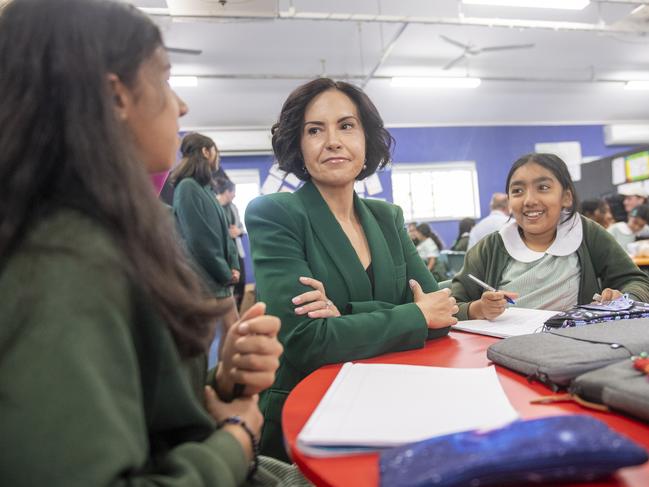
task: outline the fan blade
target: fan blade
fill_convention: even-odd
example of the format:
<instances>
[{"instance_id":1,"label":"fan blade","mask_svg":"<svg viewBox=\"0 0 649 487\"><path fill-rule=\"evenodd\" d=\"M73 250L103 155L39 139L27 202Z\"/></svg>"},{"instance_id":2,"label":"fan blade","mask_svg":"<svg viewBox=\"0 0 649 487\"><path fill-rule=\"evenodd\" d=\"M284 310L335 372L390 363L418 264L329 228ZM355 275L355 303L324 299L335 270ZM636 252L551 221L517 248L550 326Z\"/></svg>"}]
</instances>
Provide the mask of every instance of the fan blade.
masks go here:
<instances>
[{"instance_id":1,"label":"fan blade","mask_svg":"<svg viewBox=\"0 0 649 487\"><path fill-rule=\"evenodd\" d=\"M199 55L202 53L202 50L194 49L190 49L171 47L167 46L166 49L168 52L178 54Z\"/></svg>"},{"instance_id":2,"label":"fan blade","mask_svg":"<svg viewBox=\"0 0 649 487\"><path fill-rule=\"evenodd\" d=\"M440 35L441 38L447 42L451 44L461 48L467 50L471 49L471 46L467 45L455 40L448 37L444 35Z\"/></svg>"},{"instance_id":3,"label":"fan blade","mask_svg":"<svg viewBox=\"0 0 649 487\"><path fill-rule=\"evenodd\" d=\"M448 63L441 69L445 70L449 70L450 69L458 63L465 59L467 55L463 54Z\"/></svg>"},{"instance_id":4,"label":"fan blade","mask_svg":"<svg viewBox=\"0 0 649 487\"><path fill-rule=\"evenodd\" d=\"M500 51L504 50L525 49L536 47L534 43L529 44L506 45L486 47L479 49L479 52Z\"/></svg>"}]
</instances>

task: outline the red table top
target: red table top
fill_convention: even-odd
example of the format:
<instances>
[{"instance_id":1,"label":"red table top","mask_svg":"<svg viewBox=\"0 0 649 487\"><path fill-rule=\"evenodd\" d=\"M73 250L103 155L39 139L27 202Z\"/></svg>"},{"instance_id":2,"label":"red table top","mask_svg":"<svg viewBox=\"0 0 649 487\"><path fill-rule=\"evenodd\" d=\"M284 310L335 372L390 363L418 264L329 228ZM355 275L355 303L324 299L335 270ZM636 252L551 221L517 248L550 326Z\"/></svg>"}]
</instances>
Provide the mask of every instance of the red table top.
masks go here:
<instances>
[{"instance_id":1,"label":"red table top","mask_svg":"<svg viewBox=\"0 0 649 487\"><path fill-rule=\"evenodd\" d=\"M378 453L326 459L307 457L297 449L296 438L340 369L341 364L322 367L308 376L295 387L285 403L282 416L283 430L290 454L304 475L318 486L378 486ZM649 425L615 413L602 413L585 409L573 403L557 403L550 405L533 405L529 401L540 396L553 394L550 390L541 384L528 382L524 376L498 366L496 369L505 393L522 418L527 419L558 414L585 413L604 421L611 427L649 449ZM449 337L428 342L423 349L388 354L359 362L370 363L386 363L454 367L481 367L489 364L486 355L486 348L499 339L460 332L451 332ZM615 486L649 487L649 461L644 466L622 469L608 482L585 484L592 487Z\"/></svg>"}]
</instances>

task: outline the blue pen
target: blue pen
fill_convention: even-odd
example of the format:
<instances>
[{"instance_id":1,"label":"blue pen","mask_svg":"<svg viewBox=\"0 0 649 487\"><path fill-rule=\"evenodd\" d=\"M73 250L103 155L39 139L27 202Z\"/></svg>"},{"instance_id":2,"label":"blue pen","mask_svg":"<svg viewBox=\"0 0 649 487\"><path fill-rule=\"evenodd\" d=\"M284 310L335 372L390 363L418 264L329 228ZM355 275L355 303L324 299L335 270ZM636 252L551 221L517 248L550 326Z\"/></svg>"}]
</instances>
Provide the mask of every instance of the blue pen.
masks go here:
<instances>
[{"instance_id":1,"label":"blue pen","mask_svg":"<svg viewBox=\"0 0 649 487\"><path fill-rule=\"evenodd\" d=\"M489 285L477 278L471 274L468 274L468 277L481 287L488 291L494 292L498 291L493 287ZM511 304L515 304L515 301L511 298L505 294L505 298L507 302Z\"/></svg>"}]
</instances>

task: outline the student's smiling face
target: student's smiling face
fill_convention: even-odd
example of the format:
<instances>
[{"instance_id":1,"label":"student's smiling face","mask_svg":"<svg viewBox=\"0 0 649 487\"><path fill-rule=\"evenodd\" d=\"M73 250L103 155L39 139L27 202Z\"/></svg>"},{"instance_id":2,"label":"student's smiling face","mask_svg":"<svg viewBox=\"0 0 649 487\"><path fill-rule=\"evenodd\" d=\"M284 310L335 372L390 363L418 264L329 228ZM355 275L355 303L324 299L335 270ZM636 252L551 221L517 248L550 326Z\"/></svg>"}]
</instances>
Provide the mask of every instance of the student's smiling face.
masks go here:
<instances>
[{"instance_id":1,"label":"student's smiling face","mask_svg":"<svg viewBox=\"0 0 649 487\"><path fill-rule=\"evenodd\" d=\"M573 199L571 192L563 188L558 180L551 171L536 163L530 162L518 168L512 175L508 190L510 209L517 223L523 232L524 241L535 241L553 239L558 225L560 221L562 209L571 207Z\"/></svg>"},{"instance_id":2,"label":"student's smiling face","mask_svg":"<svg viewBox=\"0 0 649 487\"><path fill-rule=\"evenodd\" d=\"M316 185L337 186L352 184L362 169L365 158L365 134L356 105L347 95L340 91L331 89L318 94L306 107L304 119L304 124L301 136L301 150L305 166L312 179Z\"/></svg>"}]
</instances>

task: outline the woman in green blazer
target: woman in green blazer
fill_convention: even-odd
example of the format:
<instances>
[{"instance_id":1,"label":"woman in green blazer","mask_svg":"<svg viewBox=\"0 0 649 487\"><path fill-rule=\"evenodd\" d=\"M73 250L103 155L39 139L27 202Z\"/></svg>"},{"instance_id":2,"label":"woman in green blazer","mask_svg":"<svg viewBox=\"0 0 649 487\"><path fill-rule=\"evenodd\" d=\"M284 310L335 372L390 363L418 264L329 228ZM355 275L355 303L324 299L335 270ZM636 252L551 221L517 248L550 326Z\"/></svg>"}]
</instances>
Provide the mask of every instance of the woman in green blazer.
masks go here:
<instances>
[{"instance_id":1,"label":"woman in green blazer","mask_svg":"<svg viewBox=\"0 0 649 487\"><path fill-rule=\"evenodd\" d=\"M373 104L363 92L352 85L321 78L297 88L285 102L278 122L273 128L273 147L280 167L307 182L295 194L279 193L258 198L249 205L246 214L259 299L267 303L269 312L281 318L282 324L279 337L285 349L274 385L259 400L265 419L261 447L264 454L286 459L281 430L281 411L288 393L305 376L322 365L366 358L386 353L422 347L426 339L446 335L449 326L457 322L452 316L458 309L447 291L438 291L437 284L421 260L405 231L400 207L380 201L360 199L354 192L354 182L365 178L389 162L392 139Z\"/></svg>"}]
</instances>

